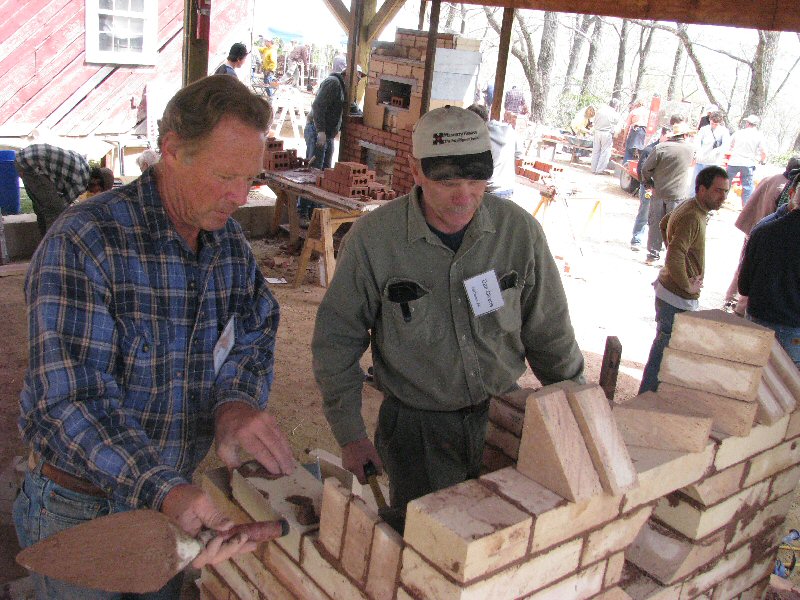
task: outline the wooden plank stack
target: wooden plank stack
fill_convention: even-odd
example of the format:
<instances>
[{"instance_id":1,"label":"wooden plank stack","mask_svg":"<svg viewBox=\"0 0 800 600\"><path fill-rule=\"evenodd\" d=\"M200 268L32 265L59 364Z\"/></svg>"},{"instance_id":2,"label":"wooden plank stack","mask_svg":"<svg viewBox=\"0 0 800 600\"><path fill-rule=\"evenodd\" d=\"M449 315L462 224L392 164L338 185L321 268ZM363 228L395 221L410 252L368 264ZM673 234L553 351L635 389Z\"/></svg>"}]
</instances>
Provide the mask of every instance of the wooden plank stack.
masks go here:
<instances>
[{"instance_id":1,"label":"wooden plank stack","mask_svg":"<svg viewBox=\"0 0 800 600\"><path fill-rule=\"evenodd\" d=\"M700 401L691 411L688 402L671 404L660 390L610 408L600 386L565 382L534 391L525 389L491 401L485 475L409 503L404 537L391 530L346 474L332 469L324 484L301 481L264 483L256 473L240 473L233 478L233 501L220 482L206 476L206 483L235 519L266 518L275 511L268 503L298 486L302 494L319 499L320 525L292 524L291 535L266 545L254 554L204 571L200 583L205 598L371 598L384 600L516 598L557 599L628 599L757 598L765 588L792 493L800 477L800 414L787 409L777 419L756 409L727 420L711 402ZM797 379L767 331L714 311L677 318L672 351L694 354L708 372L708 377L669 365L662 370L666 378L682 377L681 394L719 397L748 406L762 406L758 391L768 365L776 372L768 384L781 407L795 407ZM719 361L741 364L741 369Z\"/></svg>"},{"instance_id":2,"label":"wooden plank stack","mask_svg":"<svg viewBox=\"0 0 800 600\"><path fill-rule=\"evenodd\" d=\"M369 169L361 163L340 161L335 164L333 168L327 168L317 179L317 186L321 188L349 198L369 198L377 200L390 200L396 198L396 193L379 182L375 180L375 172Z\"/></svg>"}]
</instances>

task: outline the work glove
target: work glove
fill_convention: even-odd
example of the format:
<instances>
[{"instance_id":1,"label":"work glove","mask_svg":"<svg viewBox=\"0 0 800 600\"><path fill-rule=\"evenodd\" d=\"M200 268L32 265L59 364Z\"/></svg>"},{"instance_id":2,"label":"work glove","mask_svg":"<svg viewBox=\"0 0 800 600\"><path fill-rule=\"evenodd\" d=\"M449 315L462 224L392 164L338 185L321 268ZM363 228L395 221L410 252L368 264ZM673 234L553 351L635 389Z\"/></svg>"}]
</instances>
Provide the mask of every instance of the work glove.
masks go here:
<instances>
[{"instance_id":1,"label":"work glove","mask_svg":"<svg viewBox=\"0 0 800 600\"><path fill-rule=\"evenodd\" d=\"M322 147L326 144L327 138L326 134L323 132L318 132L317 135L316 143L316 147L320 148Z\"/></svg>"}]
</instances>

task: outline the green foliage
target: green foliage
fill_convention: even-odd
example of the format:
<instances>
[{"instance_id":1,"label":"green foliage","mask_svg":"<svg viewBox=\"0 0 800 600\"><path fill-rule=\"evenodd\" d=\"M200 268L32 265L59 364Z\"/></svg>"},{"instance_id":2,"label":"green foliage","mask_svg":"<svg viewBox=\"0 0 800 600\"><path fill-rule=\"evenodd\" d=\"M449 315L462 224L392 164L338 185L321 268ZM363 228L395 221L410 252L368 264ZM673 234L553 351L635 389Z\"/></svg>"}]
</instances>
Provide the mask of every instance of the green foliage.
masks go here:
<instances>
[{"instance_id":1,"label":"green foliage","mask_svg":"<svg viewBox=\"0 0 800 600\"><path fill-rule=\"evenodd\" d=\"M768 156L768 163L776 165L783 167L788 163L789 159L795 156L800 156L800 152L791 149L777 154L772 154Z\"/></svg>"},{"instance_id":2,"label":"green foliage","mask_svg":"<svg viewBox=\"0 0 800 600\"><path fill-rule=\"evenodd\" d=\"M21 199L20 204L20 214L33 214L32 202L23 187L20 190Z\"/></svg>"},{"instance_id":3,"label":"green foliage","mask_svg":"<svg viewBox=\"0 0 800 600\"><path fill-rule=\"evenodd\" d=\"M561 97L558 106L555 121L559 126L566 129L569 128L571 122L578 109L593 104L597 108L604 102L601 98L591 93L581 95L570 93Z\"/></svg>"}]
</instances>

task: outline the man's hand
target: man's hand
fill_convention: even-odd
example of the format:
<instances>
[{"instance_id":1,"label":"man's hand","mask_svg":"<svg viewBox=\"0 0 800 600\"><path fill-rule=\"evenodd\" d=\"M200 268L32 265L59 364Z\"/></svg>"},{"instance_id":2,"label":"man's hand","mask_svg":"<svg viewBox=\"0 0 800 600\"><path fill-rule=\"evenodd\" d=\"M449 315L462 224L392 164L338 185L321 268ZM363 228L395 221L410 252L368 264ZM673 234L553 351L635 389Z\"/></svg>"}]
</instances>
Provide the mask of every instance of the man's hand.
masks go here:
<instances>
[{"instance_id":1,"label":"man's hand","mask_svg":"<svg viewBox=\"0 0 800 600\"><path fill-rule=\"evenodd\" d=\"M347 444L342 449L342 463L343 467L355 475L361 484L366 484L367 482L364 472L364 465L370 461L374 464L379 474L382 472L382 463L372 442L367 438L363 438Z\"/></svg>"},{"instance_id":2,"label":"man's hand","mask_svg":"<svg viewBox=\"0 0 800 600\"><path fill-rule=\"evenodd\" d=\"M216 413L215 437L217 455L231 469L237 467L244 461L240 456L240 449L250 454L272 474L289 474L293 472L295 463L288 440L279 428L276 420L272 415L241 402L230 402L221 406Z\"/></svg>"},{"instance_id":3,"label":"man's hand","mask_svg":"<svg viewBox=\"0 0 800 600\"><path fill-rule=\"evenodd\" d=\"M316 147L320 148L326 145L327 137L324 132L318 132L317 134L316 143Z\"/></svg>"},{"instance_id":4,"label":"man's hand","mask_svg":"<svg viewBox=\"0 0 800 600\"><path fill-rule=\"evenodd\" d=\"M695 294L699 294L703 286L703 276L698 276L700 275L689 278L689 289L690 293Z\"/></svg>"}]
</instances>

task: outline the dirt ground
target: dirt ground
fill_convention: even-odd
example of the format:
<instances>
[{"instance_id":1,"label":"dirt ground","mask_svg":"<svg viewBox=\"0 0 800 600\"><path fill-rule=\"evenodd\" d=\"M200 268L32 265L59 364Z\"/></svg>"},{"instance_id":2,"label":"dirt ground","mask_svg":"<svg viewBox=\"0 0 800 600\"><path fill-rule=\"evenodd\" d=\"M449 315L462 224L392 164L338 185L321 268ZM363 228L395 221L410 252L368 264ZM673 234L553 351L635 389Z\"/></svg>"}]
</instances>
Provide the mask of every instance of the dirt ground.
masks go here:
<instances>
[{"instance_id":1,"label":"dirt ground","mask_svg":"<svg viewBox=\"0 0 800 600\"><path fill-rule=\"evenodd\" d=\"M635 395L654 333L652 284L658 269L644 264L645 252L634 253L629 247L630 231L639 200L621 191L613 175L593 176L585 164L571 165L564 160L565 171L559 182L559 189L570 192L565 199L537 212L560 267L578 340L586 358L586 379L597 382L606 336L615 335L622 341L623 355L616 397L625 398ZM277 343L275 377L270 407L289 437L297 459L306 460L308 449L319 448L338 454L338 449L322 414L320 397L311 372L310 343L316 311L325 290L317 285L316 262L311 263L304 285L296 289L280 284L271 286L281 305L282 314ZM0 319L2 335L0 347L0 473L4 487L0 489L0 584L24 575L12 562L17 547L10 523L8 481L13 457L25 455L17 430L18 399L27 358L27 337L23 295L24 265L4 269L0 280ZM727 205L709 220L707 239L707 277L701 300L702 308L720 308L738 258L742 235L732 226L738 210ZM298 254L289 250L286 236L252 242L266 276L294 280ZM368 427L374 428L380 397L374 389L365 386L363 410ZM528 188L518 190L515 200L533 212L540 198ZM521 380L521 385L537 385L534 376L528 372ZM798 526L796 504L786 528ZM588 219L598 201L594 218ZM215 464L211 456L206 464Z\"/></svg>"}]
</instances>

